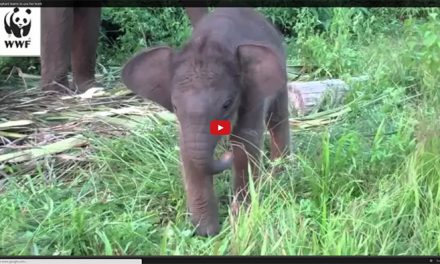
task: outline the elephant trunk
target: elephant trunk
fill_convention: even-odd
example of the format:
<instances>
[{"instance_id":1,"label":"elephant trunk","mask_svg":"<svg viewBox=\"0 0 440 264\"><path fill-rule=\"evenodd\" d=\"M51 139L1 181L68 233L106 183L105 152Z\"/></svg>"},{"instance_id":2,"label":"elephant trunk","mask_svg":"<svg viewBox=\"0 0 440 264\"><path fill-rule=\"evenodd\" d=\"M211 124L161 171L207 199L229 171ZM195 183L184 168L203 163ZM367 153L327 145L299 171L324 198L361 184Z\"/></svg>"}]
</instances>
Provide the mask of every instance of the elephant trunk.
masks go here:
<instances>
[{"instance_id":1,"label":"elephant trunk","mask_svg":"<svg viewBox=\"0 0 440 264\"><path fill-rule=\"evenodd\" d=\"M231 157L226 157L221 160L214 160L213 157L214 150L218 139L209 134L207 129L203 127L199 127L198 131L207 131L205 132L198 132L193 129L186 131L182 129L180 138L181 148L181 158L183 163L184 177L188 208L191 214L192 223L196 226L198 235L214 235L218 233L220 228L219 226L218 207L214 192L213 174L223 170L229 167L231 162Z\"/></svg>"},{"instance_id":2,"label":"elephant trunk","mask_svg":"<svg viewBox=\"0 0 440 264\"><path fill-rule=\"evenodd\" d=\"M194 135L183 135L183 138L181 146L182 153L186 156L193 165L206 173L211 175L220 173L227 169L231 169L232 165L232 152L227 152L222 155L221 159L213 159L214 150L216 146L218 140L212 136L208 134L196 134Z\"/></svg>"},{"instance_id":3,"label":"elephant trunk","mask_svg":"<svg viewBox=\"0 0 440 264\"><path fill-rule=\"evenodd\" d=\"M223 172L224 170L231 169L232 165L232 152L225 152L220 160L213 160L212 168L212 172L213 174L217 174Z\"/></svg>"}]
</instances>

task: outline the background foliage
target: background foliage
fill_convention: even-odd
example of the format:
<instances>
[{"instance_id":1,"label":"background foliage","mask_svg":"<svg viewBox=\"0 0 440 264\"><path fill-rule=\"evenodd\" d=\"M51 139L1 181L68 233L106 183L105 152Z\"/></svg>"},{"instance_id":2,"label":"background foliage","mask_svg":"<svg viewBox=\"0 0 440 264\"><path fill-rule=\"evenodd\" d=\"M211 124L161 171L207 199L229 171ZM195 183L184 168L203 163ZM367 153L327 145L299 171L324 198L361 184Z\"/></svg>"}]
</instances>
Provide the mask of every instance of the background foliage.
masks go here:
<instances>
[{"instance_id":1,"label":"background foliage","mask_svg":"<svg viewBox=\"0 0 440 264\"><path fill-rule=\"evenodd\" d=\"M134 53L143 48L160 43L178 47L188 39L191 30L188 19L183 8L166 7L168 8L103 8L100 44L98 53L99 63L105 66L118 66ZM334 11L328 8L309 8L305 9L291 8L258 8L269 20L273 22L284 35L288 41L299 34L306 34L310 31L317 32L328 31ZM370 9L354 8L347 16L355 16L354 23L351 27L359 27L367 17L373 16L384 23L393 22L388 25L396 24L396 18L402 18L411 13L426 16L426 10L410 11L403 9ZM14 65L29 73L39 73L39 60L35 58L0 58L0 74L8 74Z\"/></svg>"},{"instance_id":2,"label":"background foliage","mask_svg":"<svg viewBox=\"0 0 440 264\"><path fill-rule=\"evenodd\" d=\"M98 61L101 66L98 70L104 67L119 66L135 53L143 48L160 44L165 44L175 47L179 47L189 38L191 29L189 21L183 8L168 7L164 8L153 8L103 8L101 31L98 54ZM379 29L383 30L385 25L389 32L393 31L399 21L411 16L426 18L428 11L424 9L381 9L353 8L345 10L339 10L327 8L256 8L261 12L283 33L289 43L293 41L299 43L305 48L301 50L306 55L312 52L308 47L311 45L318 46L323 43L317 43L317 38L321 38L318 34L339 34L338 44L350 45L341 37L356 38L356 34L364 30L368 32L362 32L362 36L365 41L368 39L364 33L373 34ZM8 74L14 66L21 68L25 72L37 74L39 70L39 60L35 58L0 58L0 74ZM325 60L324 65L334 65L331 67L343 67L336 57L350 55L337 53L330 55L335 58L320 57ZM311 33L318 33L314 38L305 40ZM316 52L327 53L329 51L316 49ZM345 50L343 46L338 45L337 49ZM318 61L309 61L313 64L322 63ZM332 22L334 15L339 18ZM309 54L313 57L319 54Z\"/></svg>"}]
</instances>

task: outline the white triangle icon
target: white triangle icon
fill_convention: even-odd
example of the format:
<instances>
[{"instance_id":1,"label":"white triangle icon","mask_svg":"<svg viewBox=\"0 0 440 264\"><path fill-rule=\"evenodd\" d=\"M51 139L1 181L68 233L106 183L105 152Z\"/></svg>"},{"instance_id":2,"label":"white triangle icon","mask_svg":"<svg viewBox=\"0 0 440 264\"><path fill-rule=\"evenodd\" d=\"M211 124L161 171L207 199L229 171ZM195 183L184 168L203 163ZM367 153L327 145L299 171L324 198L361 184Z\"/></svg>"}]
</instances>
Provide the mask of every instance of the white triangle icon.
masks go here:
<instances>
[{"instance_id":1,"label":"white triangle icon","mask_svg":"<svg viewBox=\"0 0 440 264\"><path fill-rule=\"evenodd\" d=\"M218 131L221 131L224 127L220 125L218 125Z\"/></svg>"}]
</instances>

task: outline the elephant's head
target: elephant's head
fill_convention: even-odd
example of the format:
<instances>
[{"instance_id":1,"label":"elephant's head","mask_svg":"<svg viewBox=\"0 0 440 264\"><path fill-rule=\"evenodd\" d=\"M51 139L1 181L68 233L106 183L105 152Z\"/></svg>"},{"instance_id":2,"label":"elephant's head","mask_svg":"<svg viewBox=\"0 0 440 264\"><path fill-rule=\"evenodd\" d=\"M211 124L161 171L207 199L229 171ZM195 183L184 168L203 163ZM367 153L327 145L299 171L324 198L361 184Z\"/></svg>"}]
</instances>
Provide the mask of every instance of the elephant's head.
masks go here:
<instances>
[{"instance_id":1,"label":"elephant's head","mask_svg":"<svg viewBox=\"0 0 440 264\"><path fill-rule=\"evenodd\" d=\"M197 225L198 234L205 235L212 235L217 233L219 229L217 206L213 188L213 174L229 167L231 163L230 160L214 160L213 155L219 137L211 135L209 127L211 120L235 120L239 112L244 108L251 108L245 97L251 93L259 93L263 96L271 96L276 89L273 84L285 82L282 66L276 53L269 47L263 44L255 43L250 43L239 45L233 48L227 48L220 43L199 38L186 45L184 49L178 52L168 47L158 47L146 50L134 56L123 68L122 77L126 86L140 96L158 103L170 111L175 113L180 123L180 135L181 157L183 163L188 206L192 216L193 224Z\"/></svg>"}]
</instances>

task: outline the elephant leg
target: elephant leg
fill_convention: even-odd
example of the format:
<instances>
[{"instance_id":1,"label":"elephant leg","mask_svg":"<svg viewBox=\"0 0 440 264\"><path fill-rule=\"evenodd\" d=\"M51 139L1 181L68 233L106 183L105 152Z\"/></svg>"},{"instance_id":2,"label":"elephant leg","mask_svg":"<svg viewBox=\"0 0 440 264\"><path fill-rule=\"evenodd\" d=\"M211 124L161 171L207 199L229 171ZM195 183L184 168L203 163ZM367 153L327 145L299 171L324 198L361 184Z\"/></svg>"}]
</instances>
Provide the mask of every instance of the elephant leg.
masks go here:
<instances>
[{"instance_id":1,"label":"elephant leg","mask_svg":"<svg viewBox=\"0 0 440 264\"><path fill-rule=\"evenodd\" d=\"M234 194L238 202L245 201L249 198L248 197L249 168L255 182L258 178L262 145L264 126L264 113L263 109L259 109L238 117L239 118L231 136L231 142L234 160L233 161L233 170L234 174L233 185Z\"/></svg>"},{"instance_id":2,"label":"elephant leg","mask_svg":"<svg viewBox=\"0 0 440 264\"><path fill-rule=\"evenodd\" d=\"M41 9L42 17L42 36L41 59L41 86L43 90L48 90L61 91L65 92L68 87L68 80L67 76L70 63L70 54L72 46L73 20L73 8L50 8L46 7Z\"/></svg>"},{"instance_id":3,"label":"elephant leg","mask_svg":"<svg viewBox=\"0 0 440 264\"><path fill-rule=\"evenodd\" d=\"M209 11L208 8L204 7L196 7L192 8L185 8L187 14L193 27L197 24L204 15L208 14Z\"/></svg>"},{"instance_id":4,"label":"elephant leg","mask_svg":"<svg viewBox=\"0 0 440 264\"><path fill-rule=\"evenodd\" d=\"M290 153L290 136L289 121L288 98L287 88L272 104L269 109L269 112L267 116L266 121L271 137L271 159L274 160Z\"/></svg>"},{"instance_id":5,"label":"elephant leg","mask_svg":"<svg viewBox=\"0 0 440 264\"><path fill-rule=\"evenodd\" d=\"M74 8L74 24L72 58L72 62L73 82L75 90L82 92L95 85L95 77L96 53L98 44L99 32L101 17L101 8Z\"/></svg>"}]
</instances>

